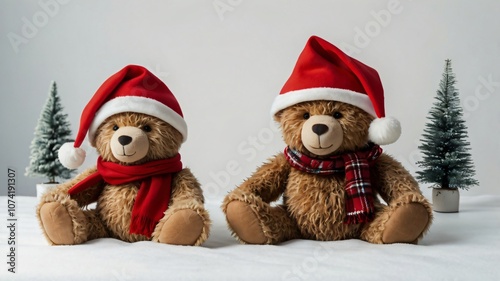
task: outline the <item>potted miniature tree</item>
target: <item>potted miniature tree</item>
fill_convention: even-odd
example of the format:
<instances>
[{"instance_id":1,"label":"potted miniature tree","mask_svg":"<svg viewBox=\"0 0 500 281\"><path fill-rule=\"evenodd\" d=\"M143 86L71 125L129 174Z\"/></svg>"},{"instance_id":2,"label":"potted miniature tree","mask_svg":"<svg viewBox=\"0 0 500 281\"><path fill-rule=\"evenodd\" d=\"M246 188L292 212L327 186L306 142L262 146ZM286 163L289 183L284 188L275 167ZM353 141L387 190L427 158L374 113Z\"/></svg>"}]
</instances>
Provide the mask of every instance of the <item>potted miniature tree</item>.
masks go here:
<instances>
[{"instance_id":1,"label":"potted miniature tree","mask_svg":"<svg viewBox=\"0 0 500 281\"><path fill-rule=\"evenodd\" d=\"M59 161L58 156L58 151L62 144L73 140L69 139L71 133L70 125L67 119L67 114L62 113L63 108L60 101L57 91L57 86L55 82L52 82L48 98L39 118L34 134L35 136L30 145L30 162L26 170L25 176L40 177L45 177L48 181L37 185L37 197L39 198L48 189L57 185L56 178L67 179L71 178L73 170L66 169Z\"/></svg>"},{"instance_id":2,"label":"potted miniature tree","mask_svg":"<svg viewBox=\"0 0 500 281\"><path fill-rule=\"evenodd\" d=\"M467 140L467 128L462 117L463 113L460 103L458 92L455 88L455 78L451 66L451 60L447 59L445 63L444 73L437 92L436 100L428 115L430 122L426 124L419 148L424 156L417 164L422 170L417 172L417 179L424 183L431 183L433 190L433 209L438 212L459 212L459 189L468 190L470 186L478 185L478 181L474 179L475 171L473 162L469 152L470 144Z\"/></svg>"}]
</instances>

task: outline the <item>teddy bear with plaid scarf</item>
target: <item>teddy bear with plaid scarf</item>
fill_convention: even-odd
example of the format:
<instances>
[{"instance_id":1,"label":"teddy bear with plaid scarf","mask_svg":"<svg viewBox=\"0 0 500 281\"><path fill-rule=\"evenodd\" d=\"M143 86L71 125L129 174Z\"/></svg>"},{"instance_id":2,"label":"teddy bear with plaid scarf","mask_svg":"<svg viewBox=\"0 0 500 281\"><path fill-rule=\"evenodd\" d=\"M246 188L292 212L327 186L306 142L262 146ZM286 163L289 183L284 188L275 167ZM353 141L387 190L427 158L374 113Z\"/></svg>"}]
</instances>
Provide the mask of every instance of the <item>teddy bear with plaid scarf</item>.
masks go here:
<instances>
[{"instance_id":1,"label":"teddy bear with plaid scarf","mask_svg":"<svg viewBox=\"0 0 500 281\"><path fill-rule=\"evenodd\" d=\"M294 69L272 106L271 112L281 128L285 149L258 168L255 173L225 197L222 207L229 227L235 237L242 243L255 244L276 244L293 239L309 239L325 241L349 239L359 239L376 244L405 243L417 244L429 228L432 221L432 207L420 191L418 184L408 171L396 160L383 152L380 146L395 142L401 134L400 123L394 118L385 116L383 88L377 71L344 53L337 47L317 36L312 36L301 53Z\"/></svg>"}]
</instances>

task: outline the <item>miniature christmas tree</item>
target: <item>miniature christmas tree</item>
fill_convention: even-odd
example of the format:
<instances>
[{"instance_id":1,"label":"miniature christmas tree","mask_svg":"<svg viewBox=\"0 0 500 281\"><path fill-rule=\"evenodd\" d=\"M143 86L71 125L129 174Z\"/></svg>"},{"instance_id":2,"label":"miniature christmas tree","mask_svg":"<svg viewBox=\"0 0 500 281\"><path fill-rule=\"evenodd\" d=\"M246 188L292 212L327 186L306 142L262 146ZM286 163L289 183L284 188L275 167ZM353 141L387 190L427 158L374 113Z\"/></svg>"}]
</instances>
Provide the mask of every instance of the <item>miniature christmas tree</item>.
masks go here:
<instances>
[{"instance_id":1,"label":"miniature christmas tree","mask_svg":"<svg viewBox=\"0 0 500 281\"><path fill-rule=\"evenodd\" d=\"M58 151L62 144L73 140L69 139L71 133L70 125L67 119L67 114L62 113L63 108L61 104L60 99L57 93L57 87L55 82L52 82L50 93L45 105L42 111L34 132L35 136L31 143L30 150L31 150L30 163L26 170L25 176L39 176L48 178L49 183L56 183L56 177L64 179L69 179L73 171L66 168L59 162L58 155Z\"/></svg>"},{"instance_id":2,"label":"miniature christmas tree","mask_svg":"<svg viewBox=\"0 0 500 281\"><path fill-rule=\"evenodd\" d=\"M467 190L471 186L478 185L478 181L474 179L475 171L469 150L470 143L465 140L468 138L465 122L462 118L463 112L460 104L458 91L455 88L455 77L452 71L451 64L451 60L447 59L445 65L444 73L437 92L436 101L430 111L428 117L430 121L425 127L422 141L422 145L418 147L423 152L423 157L422 161L416 162L423 171L417 171L417 179L425 183L433 183L435 188L439 188L454 189L458 188Z\"/></svg>"}]
</instances>

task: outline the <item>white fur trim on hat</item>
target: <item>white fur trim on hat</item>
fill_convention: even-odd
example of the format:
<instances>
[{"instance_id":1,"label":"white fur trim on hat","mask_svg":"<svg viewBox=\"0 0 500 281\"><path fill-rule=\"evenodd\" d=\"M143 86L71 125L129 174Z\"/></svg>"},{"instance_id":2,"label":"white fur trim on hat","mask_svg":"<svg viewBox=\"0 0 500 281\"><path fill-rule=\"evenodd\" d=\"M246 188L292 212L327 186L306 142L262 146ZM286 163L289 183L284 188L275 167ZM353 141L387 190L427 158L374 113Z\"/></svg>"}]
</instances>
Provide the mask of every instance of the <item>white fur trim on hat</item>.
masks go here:
<instances>
[{"instance_id":1,"label":"white fur trim on hat","mask_svg":"<svg viewBox=\"0 0 500 281\"><path fill-rule=\"evenodd\" d=\"M396 119L392 117L385 117L383 118L377 118L372 121L369 128L369 139L373 142L380 145L384 145L393 143L398 140L401 134L401 127L400 122Z\"/></svg>"},{"instance_id":2,"label":"white fur trim on hat","mask_svg":"<svg viewBox=\"0 0 500 281\"><path fill-rule=\"evenodd\" d=\"M368 95L350 90L335 88L320 87L322 88L310 88L292 91L277 96L274 101L271 108L271 115L274 115L281 110L298 103L319 100L330 100L344 102L353 105L362 109L371 115L377 117L371 101Z\"/></svg>"},{"instance_id":3,"label":"white fur trim on hat","mask_svg":"<svg viewBox=\"0 0 500 281\"><path fill-rule=\"evenodd\" d=\"M123 96L112 99L104 104L100 108L96 113L88 132L88 136L91 143L93 142L96 131L100 124L105 121L105 119L115 114L126 112L133 112L147 114L158 118L168 123L180 132L183 137L183 143L187 138L187 125L184 119L176 112L164 104L154 99L145 97L131 96Z\"/></svg>"},{"instance_id":4,"label":"white fur trim on hat","mask_svg":"<svg viewBox=\"0 0 500 281\"><path fill-rule=\"evenodd\" d=\"M74 142L67 142L62 145L58 151L58 158L62 165L69 169L76 169L81 166L84 161L86 157L86 151L81 148L75 148L74 146Z\"/></svg>"}]
</instances>

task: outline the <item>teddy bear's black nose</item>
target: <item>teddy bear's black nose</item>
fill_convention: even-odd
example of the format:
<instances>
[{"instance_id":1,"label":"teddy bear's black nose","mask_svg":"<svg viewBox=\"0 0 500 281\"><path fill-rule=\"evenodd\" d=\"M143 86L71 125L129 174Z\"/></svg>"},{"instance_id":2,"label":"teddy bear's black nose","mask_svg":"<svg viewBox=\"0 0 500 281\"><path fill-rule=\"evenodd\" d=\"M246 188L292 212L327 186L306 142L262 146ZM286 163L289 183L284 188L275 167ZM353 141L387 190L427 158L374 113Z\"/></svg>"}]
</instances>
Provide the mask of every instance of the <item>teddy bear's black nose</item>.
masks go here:
<instances>
[{"instance_id":1,"label":"teddy bear's black nose","mask_svg":"<svg viewBox=\"0 0 500 281\"><path fill-rule=\"evenodd\" d=\"M118 140L120 144L124 146L132 142L132 137L124 135L123 135L119 137L118 136Z\"/></svg>"},{"instance_id":2,"label":"teddy bear's black nose","mask_svg":"<svg viewBox=\"0 0 500 281\"><path fill-rule=\"evenodd\" d=\"M312 131L318 135L319 136L323 134L328 131L328 126L324 124L314 124L312 127Z\"/></svg>"}]
</instances>

